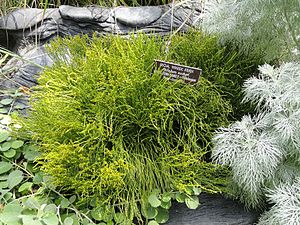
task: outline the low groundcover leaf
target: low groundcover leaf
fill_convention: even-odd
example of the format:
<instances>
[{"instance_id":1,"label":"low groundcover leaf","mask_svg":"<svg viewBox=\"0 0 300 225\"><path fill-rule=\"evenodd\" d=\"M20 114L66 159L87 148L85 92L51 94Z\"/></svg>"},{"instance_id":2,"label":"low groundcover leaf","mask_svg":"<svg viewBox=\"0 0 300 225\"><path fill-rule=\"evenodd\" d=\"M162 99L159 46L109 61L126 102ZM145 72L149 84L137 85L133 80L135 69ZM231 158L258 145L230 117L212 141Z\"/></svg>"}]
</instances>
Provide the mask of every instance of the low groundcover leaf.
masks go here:
<instances>
[{"instance_id":1,"label":"low groundcover leaf","mask_svg":"<svg viewBox=\"0 0 300 225\"><path fill-rule=\"evenodd\" d=\"M14 188L16 186L21 183L24 177L23 176L23 172L19 170L15 170L11 172L8 177L7 182L8 180L8 185L10 189Z\"/></svg>"}]
</instances>

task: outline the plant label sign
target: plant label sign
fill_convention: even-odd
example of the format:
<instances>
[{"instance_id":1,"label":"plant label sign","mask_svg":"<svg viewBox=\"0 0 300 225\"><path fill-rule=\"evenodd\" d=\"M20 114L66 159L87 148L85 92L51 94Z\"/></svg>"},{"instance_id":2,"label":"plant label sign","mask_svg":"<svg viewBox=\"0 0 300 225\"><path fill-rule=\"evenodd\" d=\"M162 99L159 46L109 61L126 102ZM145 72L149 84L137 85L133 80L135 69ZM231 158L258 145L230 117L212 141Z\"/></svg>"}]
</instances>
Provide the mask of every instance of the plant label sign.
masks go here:
<instances>
[{"instance_id":1,"label":"plant label sign","mask_svg":"<svg viewBox=\"0 0 300 225\"><path fill-rule=\"evenodd\" d=\"M197 68L185 66L178 64L163 61L159 60L155 60L156 68L162 70L163 77L164 77L172 81L179 80L179 79L184 81L185 83L194 84L198 82L201 74L202 74L202 70Z\"/></svg>"}]
</instances>

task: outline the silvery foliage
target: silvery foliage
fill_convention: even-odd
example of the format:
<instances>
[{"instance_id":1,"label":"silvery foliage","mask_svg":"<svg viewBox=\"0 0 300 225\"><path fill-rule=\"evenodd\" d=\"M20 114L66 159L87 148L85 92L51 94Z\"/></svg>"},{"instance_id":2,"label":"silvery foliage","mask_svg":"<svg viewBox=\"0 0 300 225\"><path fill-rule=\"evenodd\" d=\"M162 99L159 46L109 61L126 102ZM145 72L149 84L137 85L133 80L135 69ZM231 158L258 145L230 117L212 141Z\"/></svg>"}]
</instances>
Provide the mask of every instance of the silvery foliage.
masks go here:
<instances>
[{"instance_id":1,"label":"silvery foliage","mask_svg":"<svg viewBox=\"0 0 300 225\"><path fill-rule=\"evenodd\" d=\"M212 0L208 0L206 4L206 12L203 18L203 28L210 33L215 33L220 34L222 42L231 41L237 42L243 50L248 51L263 52L266 61L270 61L278 58L286 60L290 60L299 59L300 43L300 17L299 13L300 9L300 0Z\"/></svg>"},{"instance_id":2,"label":"silvery foliage","mask_svg":"<svg viewBox=\"0 0 300 225\"><path fill-rule=\"evenodd\" d=\"M277 68L266 64L258 68L260 72L259 77L254 77L247 80L244 85L245 94L244 101L253 103L257 105L257 115L253 116L247 115L227 128L220 128L213 139L214 145L212 153L213 160L218 163L226 165L232 168L234 182L238 188L241 200L251 207L255 207L259 206L265 202L266 194L266 188L277 190L281 185L286 184L290 185L294 183L295 179L300 178L300 63L286 63ZM300 214L300 204L298 208Z\"/></svg>"},{"instance_id":3,"label":"silvery foliage","mask_svg":"<svg viewBox=\"0 0 300 225\"><path fill-rule=\"evenodd\" d=\"M275 205L268 211L263 214L259 221L258 225L298 225L300 222L300 195L299 197L300 190L300 179L298 179L291 185L281 184L277 187L273 189L269 190L268 198L270 202Z\"/></svg>"}]
</instances>

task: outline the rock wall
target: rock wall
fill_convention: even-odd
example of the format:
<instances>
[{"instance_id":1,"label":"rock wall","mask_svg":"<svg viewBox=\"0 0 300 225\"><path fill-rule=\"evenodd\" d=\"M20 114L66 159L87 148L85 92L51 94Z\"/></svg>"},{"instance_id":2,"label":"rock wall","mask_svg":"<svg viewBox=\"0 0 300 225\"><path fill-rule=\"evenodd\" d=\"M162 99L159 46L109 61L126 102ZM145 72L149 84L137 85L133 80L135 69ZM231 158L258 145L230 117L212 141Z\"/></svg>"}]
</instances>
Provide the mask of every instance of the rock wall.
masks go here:
<instances>
[{"instance_id":1,"label":"rock wall","mask_svg":"<svg viewBox=\"0 0 300 225\"><path fill-rule=\"evenodd\" d=\"M196 1L193 1L172 7L171 5L136 7L121 7L111 8L92 6L94 7L75 7L63 5L58 8L52 9L18 9L0 19L0 46L8 49L20 55L24 60L17 58L11 59L3 69L3 72L13 67L15 71L9 74L9 80L0 78L0 88L15 88L21 86L31 87L36 84L36 74L42 70L41 66L48 66L52 64L52 61L47 54L43 46L57 36L63 37L69 35L86 34L91 36L95 33L98 35L106 35L110 34L127 35L134 32L138 32L153 33L159 35L164 35L170 33L170 31L186 31L191 27L197 26L201 18L201 5Z\"/></svg>"}]
</instances>

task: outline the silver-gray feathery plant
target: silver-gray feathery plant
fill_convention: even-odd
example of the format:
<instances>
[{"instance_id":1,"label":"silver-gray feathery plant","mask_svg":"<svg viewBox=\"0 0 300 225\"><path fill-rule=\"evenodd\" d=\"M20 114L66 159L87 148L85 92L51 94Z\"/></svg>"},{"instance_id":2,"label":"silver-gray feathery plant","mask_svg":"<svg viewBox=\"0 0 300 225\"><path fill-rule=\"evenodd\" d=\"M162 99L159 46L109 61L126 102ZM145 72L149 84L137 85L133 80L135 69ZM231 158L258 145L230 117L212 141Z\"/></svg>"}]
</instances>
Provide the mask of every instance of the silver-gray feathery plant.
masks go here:
<instances>
[{"instance_id":1,"label":"silver-gray feathery plant","mask_svg":"<svg viewBox=\"0 0 300 225\"><path fill-rule=\"evenodd\" d=\"M212 0L206 2L206 12L203 18L203 28L210 33L219 33L223 42L229 41L238 43L243 50L253 52L263 53L266 61L269 62L275 59L292 60L299 59L300 43L300 0Z\"/></svg>"},{"instance_id":2,"label":"silver-gray feathery plant","mask_svg":"<svg viewBox=\"0 0 300 225\"><path fill-rule=\"evenodd\" d=\"M222 128L218 130L213 140L214 146L212 153L213 160L218 163L231 167L233 174L233 180L238 188L241 200L251 207L257 207L264 203L266 198L266 189L270 189L279 190L283 184L292 185L300 176L300 63L286 63L277 68L266 64L259 68L260 73L258 77L254 77L247 80L244 85L245 94L244 101L253 103L257 105L257 116L245 115L241 121L236 122L228 128ZM300 204L297 209L300 211Z\"/></svg>"},{"instance_id":3,"label":"silver-gray feathery plant","mask_svg":"<svg viewBox=\"0 0 300 225\"><path fill-rule=\"evenodd\" d=\"M300 225L300 179L296 179L293 184L288 185L284 183L277 186L276 188L268 190L267 196L270 202L270 203L274 204L271 209L263 214L260 219L258 225Z\"/></svg>"}]
</instances>

